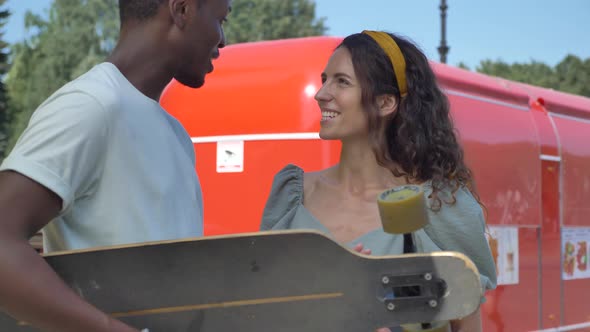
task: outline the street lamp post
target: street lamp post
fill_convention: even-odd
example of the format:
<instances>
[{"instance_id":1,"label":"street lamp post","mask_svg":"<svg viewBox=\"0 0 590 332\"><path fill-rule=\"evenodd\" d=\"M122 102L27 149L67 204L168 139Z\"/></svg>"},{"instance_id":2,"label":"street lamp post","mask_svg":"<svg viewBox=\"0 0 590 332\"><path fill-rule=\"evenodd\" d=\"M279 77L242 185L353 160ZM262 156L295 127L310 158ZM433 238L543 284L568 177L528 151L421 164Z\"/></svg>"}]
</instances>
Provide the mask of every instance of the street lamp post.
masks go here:
<instances>
[{"instance_id":1,"label":"street lamp post","mask_svg":"<svg viewBox=\"0 0 590 332\"><path fill-rule=\"evenodd\" d=\"M447 54L450 48L447 44L446 39L446 11L448 8L447 3L446 5L446 0L441 0L440 8L441 12L441 43L438 49L440 55L440 59L441 63L446 63L447 58Z\"/></svg>"}]
</instances>

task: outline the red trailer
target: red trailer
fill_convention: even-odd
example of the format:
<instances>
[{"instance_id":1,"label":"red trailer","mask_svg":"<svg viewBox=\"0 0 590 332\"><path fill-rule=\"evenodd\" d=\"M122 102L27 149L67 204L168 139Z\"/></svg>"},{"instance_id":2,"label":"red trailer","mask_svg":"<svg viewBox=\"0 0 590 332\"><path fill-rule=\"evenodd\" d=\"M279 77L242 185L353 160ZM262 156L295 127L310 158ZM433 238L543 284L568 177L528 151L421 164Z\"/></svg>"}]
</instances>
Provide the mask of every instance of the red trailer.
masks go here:
<instances>
[{"instance_id":1,"label":"red trailer","mask_svg":"<svg viewBox=\"0 0 590 332\"><path fill-rule=\"evenodd\" d=\"M436 63L431 63L450 101L453 116L470 166L474 171L479 193L488 210L488 222L492 236L490 243L497 260L500 284L496 290L487 293L487 301L482 308L485 331L590 331L590 270L587 266L590 236L590 188L590 99L483 75ZM204 194L206 235L256 231L274 174L288 163L296 163L309 172L333 165L338 161L339 143L319 140L320 111L313 97L321 84L320 75L330 55L342 38L315 37L233 45L224 49L204 87L194 90L172 81L162 95L161 104L184 125L193 140L197 158L197 171L201 180Z\"/></svg>"}]
</instances>

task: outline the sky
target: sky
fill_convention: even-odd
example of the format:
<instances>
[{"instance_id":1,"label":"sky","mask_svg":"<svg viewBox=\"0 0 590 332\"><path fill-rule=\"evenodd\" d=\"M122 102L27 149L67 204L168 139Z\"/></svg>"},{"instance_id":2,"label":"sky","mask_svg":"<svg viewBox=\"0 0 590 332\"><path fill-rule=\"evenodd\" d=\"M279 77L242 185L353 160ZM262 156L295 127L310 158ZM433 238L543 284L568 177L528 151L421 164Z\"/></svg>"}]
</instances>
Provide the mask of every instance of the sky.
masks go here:
<instances>
[{"instance_id":1,"label":"sky","mask_svg":"<svg viewBox=\"0 0 590 332\"><path fill-rule=\"evenodd\" d=\"M576 55L584 59L590 58L590 0L498 0L488 1L466 0L447 0L447 44L451 47L447 57L447 63L453 65L463 62L473 69L484 59L502 60L508 63L538 61L554 66L569 54ZM415 41L431 60L439 61L438 48L441 38L440 0L316 0L316 16L326 18L327 34L333 36L344 36L367 29L388 31L398 33ZM42 15L49 7L52 0L7 0L7 7L13 14L6 27L5 39L10 43L27 37L23 20L26 9Z\"/></svg>"}]
</instances>

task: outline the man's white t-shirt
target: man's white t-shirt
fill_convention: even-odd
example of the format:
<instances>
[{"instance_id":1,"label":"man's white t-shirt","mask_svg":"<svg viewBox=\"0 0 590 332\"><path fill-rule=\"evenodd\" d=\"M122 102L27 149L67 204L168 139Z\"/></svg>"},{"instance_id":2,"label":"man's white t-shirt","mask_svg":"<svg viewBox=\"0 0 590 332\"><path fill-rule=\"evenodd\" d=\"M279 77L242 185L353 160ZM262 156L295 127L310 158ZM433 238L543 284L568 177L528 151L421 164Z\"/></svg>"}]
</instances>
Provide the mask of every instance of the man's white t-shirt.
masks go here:
<instances>
[{"instance_id":1,"label":"man's white t-shirt","mask_svg":"<svg viewBox=\"0 0 590 332\"><path fill-rule=\"evenodd\" d=\"M195 158L193 144L185 129L155 101L145 96L131 84L112 63L102 63L60 89L44 102L34 113L29 124L11 153L0 166L0 170L14 170L34 180L57 194L63 201L62 212L44 228L44 248L46 252L202 236L203 215L201 187L195 171Z\"/></svg>"}]
</instances>

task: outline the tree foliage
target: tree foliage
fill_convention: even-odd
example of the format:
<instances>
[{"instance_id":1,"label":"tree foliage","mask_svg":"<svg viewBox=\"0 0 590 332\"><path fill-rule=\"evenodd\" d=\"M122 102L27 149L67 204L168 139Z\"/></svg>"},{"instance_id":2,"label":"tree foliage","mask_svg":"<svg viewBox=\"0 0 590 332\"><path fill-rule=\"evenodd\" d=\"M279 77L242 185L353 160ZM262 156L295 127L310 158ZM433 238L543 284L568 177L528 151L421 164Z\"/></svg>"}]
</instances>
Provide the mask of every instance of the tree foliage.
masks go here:
<instances>
[{"instance_id":1,"label":"tree foliage","mask_svg":"<svg viewBox=\"0 0 590 332\"><path fill-rule=\"evenodd\" d=\"M9 132L9 127L11 120L11 115L8 106L8 98L6 88L2 78L7 74L9 67L8 43L3 40L4 34L5 33L4 28L10 15L10 12L4 8L6 0L0 0L0 158L1 158L8 144Z\"/></svg>"},{"instance_id":2,"label":"tree foliage","mask_svg":"<svg viewBox=\"0 0 590 332\"><path fill-rule=\"evenodd\" d=\"M26 14L25 26L30 35L27 39L12 46L11 67L6 81L10 104L11 121L9 146L12 146L25 127L32 113L43 101L64 84L82 74L96 64L102 61L115 46L119 31L118 0L54 0L47 15ZM229 43L318 35L322 35L326 30L323 18L315 19L315 1L308 0L234 0L232 4L233 10L226 25L226 33ZM1 4L6 0L0 0Z\"/></svg>"},{"instance_id":3,"label":"tree foliage","mask_svg":"<svg viewBox=\"0 0 590 332\"><path fill-rule=\"evenodd\" d=\"M228 44L252 41L281 39L299 37L323 35L327 29L325 25L325 18L315 18L315 1L311 0L234 0L232 4L233 9L229 19L225 26L226 37Z\"/></svg>"},{"instance_id":4,"label":"tree foliage","mask_svg":"<svg viewBox=\"0 0 590 332\"><path fill-rule=\"evenodd\" d=\"M54 0L46 18L27 11L25 19L25 28L30 32L34 32L29 38L12 46L12 67L8 73L6 82L10 101L10 109L12 114L10 146L12 146L26 125L33 111L48 97L60 87L104 59L114 46L118 33L118 0Z\"/></svg>"},{"instance_id":5,"label":"tree foliage","mask_svg":"<svg viewBox=\"0 0 590 332\"><path fill-rule=\"evenodd\" d=\"M551 67L541 62L535 61L528 63L516 63L510 64L500 61L483 60L476 69L479 72L512 80L553 89L561 91L590 97L590 58L583 60L577 56L573 55L568 55L559 63L555 67Z\"/></svg>"}]
</instances>

